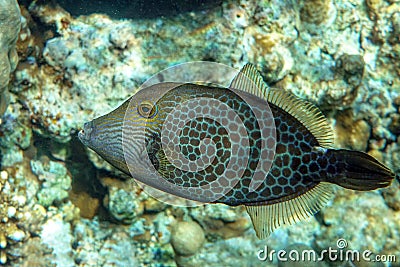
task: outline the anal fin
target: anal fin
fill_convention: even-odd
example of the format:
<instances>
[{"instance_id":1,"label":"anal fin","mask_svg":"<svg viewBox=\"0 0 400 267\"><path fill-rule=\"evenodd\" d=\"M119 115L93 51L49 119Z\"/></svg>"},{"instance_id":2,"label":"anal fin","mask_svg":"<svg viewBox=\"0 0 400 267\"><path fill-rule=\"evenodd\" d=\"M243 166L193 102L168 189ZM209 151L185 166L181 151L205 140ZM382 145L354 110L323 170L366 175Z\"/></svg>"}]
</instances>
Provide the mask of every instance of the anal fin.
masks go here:
<instances>
[{"instance_id":1,"label":"anal fin","mask_svg":"<svg viewBox=\"0 0 400 267\"><path fill-rule=\"evenodd\" d=\"M333 185L331 184L322 182L317 185L308 191L294 198L280 202L272 203L274 204L254 205L246 205L246 209L252 221L256 234L259 239L265 239L277 228L283 225L290 225L313 215L321 209L330 199L333 195Z\"/></svg>"}]
</instances>

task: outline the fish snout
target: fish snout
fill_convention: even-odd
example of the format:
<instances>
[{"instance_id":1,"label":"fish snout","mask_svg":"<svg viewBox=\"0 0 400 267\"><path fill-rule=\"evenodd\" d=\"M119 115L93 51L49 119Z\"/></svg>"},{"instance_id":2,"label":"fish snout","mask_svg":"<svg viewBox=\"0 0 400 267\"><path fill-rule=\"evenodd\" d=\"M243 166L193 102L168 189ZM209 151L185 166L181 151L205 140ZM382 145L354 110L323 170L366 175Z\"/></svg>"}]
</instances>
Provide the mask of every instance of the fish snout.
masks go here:
<instances>
[{"instance_id":1,"label":"fish snout","mask_svg":"<svg viewBox=\"0 0 400 267\"><path fill-rule=\"evenodd\" d=\"M81 141L83 144L87 145L90 139L91 135L91 134L93 131L93 123L91 122L87 122L86 124L85 122L83 129L79 131L78 136L78 137Z\"/></svg>"}]
</instances>

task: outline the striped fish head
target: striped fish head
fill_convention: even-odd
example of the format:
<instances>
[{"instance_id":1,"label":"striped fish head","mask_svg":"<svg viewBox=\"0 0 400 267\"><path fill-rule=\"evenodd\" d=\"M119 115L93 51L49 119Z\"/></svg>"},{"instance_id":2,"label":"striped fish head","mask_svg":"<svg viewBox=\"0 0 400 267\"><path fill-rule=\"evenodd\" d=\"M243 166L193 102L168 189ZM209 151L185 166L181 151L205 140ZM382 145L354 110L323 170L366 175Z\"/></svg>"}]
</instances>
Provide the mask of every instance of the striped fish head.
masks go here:
<instances>
[{"instance_id":1,"label":"striped fish head","mask_svg":"<svg viewBox=\"0 0 400 267\"><path fill-rule=\"evenodd\" d=\"M83 144L94 151L104 159L126 173L123 162L123 154L121 142L122 136L121 128L123 124L124 114L122 110L129 103L125 103L113 111L107 114L85 123L82 130L78 133L78 137Z\"/></svg>"},{"instance_id":2,"label":"striped fish head","mask_svg":"<svg viewBox=\"0 0 400 267\"><path fill-rule=\"evenodd\" d=\"M174 83L160 83L148 87L139 91L114 110L109 113L84 124L83 129L77 134L83 144L93 150L104 159L125 173L131 175L138 177L149 174L149 163L146 157L146 140L153 138L149 136L154 128L161 129L166 112L160 112L158 103L159 99L170 90L182 84ZM161 111L171 109L172 107L163 107Z\"/></svg>"},{"instance_id":3,"label":"striped fish head","mask_svg":"<svg viewBox=\"0 0 400 267\"><path fill-rule=\"evenodd\" d=\"M78 133L78 137L82 143L86 146L91 148L93 147L91 143L91 138L93 130L93 122L91 121L85 123L82 130Z\"/></svg>"}]
</instances>

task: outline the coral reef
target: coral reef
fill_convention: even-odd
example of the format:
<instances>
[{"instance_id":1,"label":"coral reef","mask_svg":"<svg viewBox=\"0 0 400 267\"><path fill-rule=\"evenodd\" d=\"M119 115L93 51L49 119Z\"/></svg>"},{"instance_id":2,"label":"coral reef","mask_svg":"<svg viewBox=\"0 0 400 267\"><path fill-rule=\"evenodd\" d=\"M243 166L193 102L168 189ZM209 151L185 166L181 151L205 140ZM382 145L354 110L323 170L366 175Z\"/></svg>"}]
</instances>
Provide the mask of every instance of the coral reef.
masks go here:
<instances>
[{"instance_id":1,"label":"coral reef","mask_svg":"<svg viewBox=\"0 0 400 267\"><path fill-rule=\"evenodd\" d=\"M0 40L0 118L4 113L8 104L8 98L7 85L8 87L10 73L15 69L18 61L18 57L15 46L20 28L21 23L19 6L16 0L1 0L0 5L0 33L1 31ZM0 125L1 123L1 117L0 119Z\"/></svg>"},{"instance_id":2,"label":"coral reef","mask_svg":"<svg viewBox=\"0 0 400 267\"><path fill-rule=\"evenodd\" d=\"M333 201L320 213L306 221L278 230L267 240L257 240L244 207L230 207L216 204L196 207L170 206L147 195L141 188L90 151L85 150L76 138L76 133L85 122L110 111L135 92L144 81L158 71L181 62L204 60L219 62L237 68L248 62L255 63L269 85L287 90L321 107L335 130L336 146L369 152L400 174L400 86L400 6L398 1L321 0L275 1L229 0L195 8L192 12L179 12L164 16L134 16L130 19L114 19L124 14L88 14L78 17L68 0L51 5L46 1L24 1L21 5L22 22L18 42L14 46L19 25L6 28L14 31L0 51L6 51L7 74L0 84L1 101L10 72L16 64L13 48L17 49L20 60L9 84L10 103L0 128L0 263L15 266L254 266L285 266L275 256L273 260L259 261L256 253L263 249L312 249L317 252L337 245L338 238L347 239L349 249L369 249L375 254L391 254L400 259L400 196L397 182L387 189L368 193L338 190ZM347 266L355 263L340 262L336 266ZM331 267L331 261L320 262Z\"/></svg>"}]
</instances>

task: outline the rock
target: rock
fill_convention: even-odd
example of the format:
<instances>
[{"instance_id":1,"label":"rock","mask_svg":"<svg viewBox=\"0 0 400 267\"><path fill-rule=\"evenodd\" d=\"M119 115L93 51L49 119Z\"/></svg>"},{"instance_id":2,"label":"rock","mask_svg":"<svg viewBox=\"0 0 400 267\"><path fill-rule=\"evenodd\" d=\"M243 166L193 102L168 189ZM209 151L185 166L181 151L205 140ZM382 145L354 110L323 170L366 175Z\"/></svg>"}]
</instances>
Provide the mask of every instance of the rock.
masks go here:
<instances>
[{"instance_id":1,"label":"rock","mask_svg":"<svg viewBox=\"0 0 400 267\"><path fill-rule=\"evenodd\" d=\"M10 74L15 68L17 64L18 58L15 46L20 28L21 22L21 17L19 8L18 4L16 0L0 0L0 33L1 31L0 40L0 117L4 114L8 104L8 98L6 88L9 82L9 78Z\"/></svg>"},{"instance_id":2,"label":"rock","mask_svg":"<svg viewBox=\"0 0 400 267\"><path fill-rule=\"evenodd\" d=\"M205 240L204 233L200 225L193 221L188 222L180 222L173 228L172 235L171 243L174 249L177 254L187 256L195 254L202 246Z\"/></svg>"}]
</instances>

